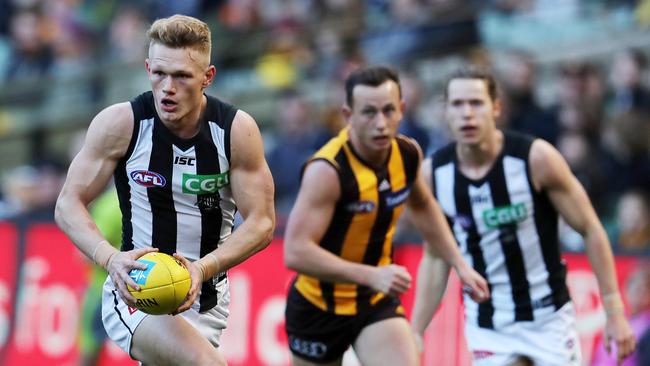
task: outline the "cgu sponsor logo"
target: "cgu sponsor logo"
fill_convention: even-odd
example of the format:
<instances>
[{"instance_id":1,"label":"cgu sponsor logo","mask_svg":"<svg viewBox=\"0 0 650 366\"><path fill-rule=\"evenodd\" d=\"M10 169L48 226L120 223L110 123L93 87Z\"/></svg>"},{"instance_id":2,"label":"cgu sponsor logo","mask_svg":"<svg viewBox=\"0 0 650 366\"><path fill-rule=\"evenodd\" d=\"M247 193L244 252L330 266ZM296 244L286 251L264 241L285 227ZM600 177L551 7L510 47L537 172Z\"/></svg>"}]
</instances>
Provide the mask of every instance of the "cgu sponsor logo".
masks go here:
<instances>
[{"instance_id":1,"label":"cgu sponsor logo","mask_svg":"<svg viewBox=\"0 0 650 366\"><path fill-rule=\"evenodd\" d=\"M490 228L496 228L503 225L514 224L524 221L528 216L527 208L524 203L497 207L483 211L483 218L486 224Z\"/></svg>"},{"instance_id":2,"label":"cgu sponsor logo","mask_svg":"<svg viewBox=\"0 0 650 366\"><path fill-rule=\"evenodd\" d=\"M166 182L165 178L161 174L154 172L146 170L138 170L130 173L131 179L138 184L147 187L147 188L152 187L161 187L165 186Z\"/></svg>"},{"instance_id":3,"label":"cgu sponsor logo","mask_svg":"<svg viewBox=\"0 0 650 366\"><path fill-rule=\"evenodd\" d=\"M229 172L210 175L200 175L184 173L182 179L182 192L188 194L201 195L215 193L220 189L229 185L230 184L229 177Z\"/></svg>"}]
</instances>

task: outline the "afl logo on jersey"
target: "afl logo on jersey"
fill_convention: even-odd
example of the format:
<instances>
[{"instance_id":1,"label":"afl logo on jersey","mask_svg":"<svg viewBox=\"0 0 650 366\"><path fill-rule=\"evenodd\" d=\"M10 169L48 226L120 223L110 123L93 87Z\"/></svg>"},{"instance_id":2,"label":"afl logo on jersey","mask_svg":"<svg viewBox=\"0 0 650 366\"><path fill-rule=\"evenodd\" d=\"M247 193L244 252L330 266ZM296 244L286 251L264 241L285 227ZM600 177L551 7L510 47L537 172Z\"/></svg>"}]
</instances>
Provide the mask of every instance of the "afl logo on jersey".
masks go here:
<instances>
[{"instance_id":1,"label":"afl logo on jersey","mask_svg":"<svg viewBox=\"0 0 650 366\"><path fill-rule=\"evenodd\" d=\"M161 174L154 172L146 170L139 170L129 173L133 181L142 186L148 187L161 187L165 186L166 182L165 178Z\"/></svg>"}]
</instances>

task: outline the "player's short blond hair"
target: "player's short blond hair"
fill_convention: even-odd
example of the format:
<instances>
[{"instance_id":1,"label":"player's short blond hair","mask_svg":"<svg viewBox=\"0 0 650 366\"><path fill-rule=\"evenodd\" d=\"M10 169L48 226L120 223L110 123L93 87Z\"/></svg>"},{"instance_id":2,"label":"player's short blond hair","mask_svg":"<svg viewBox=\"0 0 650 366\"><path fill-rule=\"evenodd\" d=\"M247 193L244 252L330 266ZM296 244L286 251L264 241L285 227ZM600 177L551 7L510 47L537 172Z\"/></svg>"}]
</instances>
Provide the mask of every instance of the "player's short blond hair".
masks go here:
<instances>
[{"instance_id":1,"label":"player's short blond hair","mask_svg":"<svg viewBox=\"0 0 650 366\"><path fill-rule=\"evenodd\" d=\"M157 43L172 48L192 48L197 50L209 57L211 53L211 34L208 25L204 22L193 17L182 15L173 15L173 16L156 20L147 31L147 35L151 43Z\"/></svg>"}]
</instances>

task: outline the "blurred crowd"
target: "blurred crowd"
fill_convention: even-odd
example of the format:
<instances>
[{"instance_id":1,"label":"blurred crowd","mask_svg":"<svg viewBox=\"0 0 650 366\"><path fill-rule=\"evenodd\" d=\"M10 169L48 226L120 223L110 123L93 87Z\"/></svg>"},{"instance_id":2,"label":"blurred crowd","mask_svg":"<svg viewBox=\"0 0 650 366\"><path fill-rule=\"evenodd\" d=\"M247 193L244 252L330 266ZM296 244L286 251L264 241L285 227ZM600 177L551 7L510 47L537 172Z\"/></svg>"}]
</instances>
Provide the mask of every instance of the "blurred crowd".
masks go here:
<instances>
[{"instance_id":1,"label":"blurred crowd","mask_svg":"<svg viewBox=\"0 0 650 366\"><path fill-rule=\"evenodd\" d=\"M449 141L441 111L441 86L445 74L466 62L492 67L499 79L504 106L501 126L537 135L557 146L589 193L618 252L650 253L650 79L647 44L616 47L616 39L607 39L611 46L594 58L570 52L552 54L563 46L581 44L587 50L606 33L624 34L650 28L650 1L508 0L468 1L444 0L170 0L0 0L0 119L21 106L31 111L42 105L47 112L73 106L94 105L93 113L110 102L127 99L148 87L141 63L146 56L145 31L152 20L179 12L204 19L213 31L213 61L218 71L212 93L251 111L262 125L268 160L275 178L279 231L297 193L301 163L344 125L339 112L343 100L341 82L357 65L384 63L400 68L407 109L400 131L415 138L428 153ZM36 142L32 161L7 171L1 176L0 219L51 210L70 156L57 158ZM581 243L568 231L562 236L567 248L581 250ZM121 65L135 65L139 76L134 79ZM546 28L531 29L530 24L545 24ZM5 117L11 123L19 124L21 120ZM120 89L110 85L116 79Z\"/></svg>"}]
</instances>

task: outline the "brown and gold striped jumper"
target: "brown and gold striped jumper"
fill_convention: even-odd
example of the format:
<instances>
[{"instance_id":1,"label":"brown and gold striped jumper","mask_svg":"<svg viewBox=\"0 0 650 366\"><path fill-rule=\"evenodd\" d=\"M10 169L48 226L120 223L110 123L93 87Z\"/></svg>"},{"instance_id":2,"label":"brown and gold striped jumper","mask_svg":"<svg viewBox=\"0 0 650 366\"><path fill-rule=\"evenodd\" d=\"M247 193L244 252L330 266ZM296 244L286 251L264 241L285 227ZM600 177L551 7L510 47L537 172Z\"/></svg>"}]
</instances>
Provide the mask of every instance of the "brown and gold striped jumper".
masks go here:
<instances>
[{"instance_id":1,"label":"brown and gold striped jumper","mask_svg":"<svg viewBox=\"0 0 650 366\"><path fill-rule=\"evenodd\" d=\"M316 160L324 160L331 164L338 172L341 191L331 222L319 244L323 248L348 261L377 266L392 264L393 250L392 239L394 235L396 224L417 174L419 159L418 150L409 138L399 135L393 140L388 160L385 166L378 170L365 163L354 150L350 142L347 127L333 138L308 160L305 166ZM295 288L309 301L322 310L341 315L354 315L383 298L383 294L374 292L370 288L351 283L330 283L300 273L294 283Z\"/></svg>"}]
</instances>

